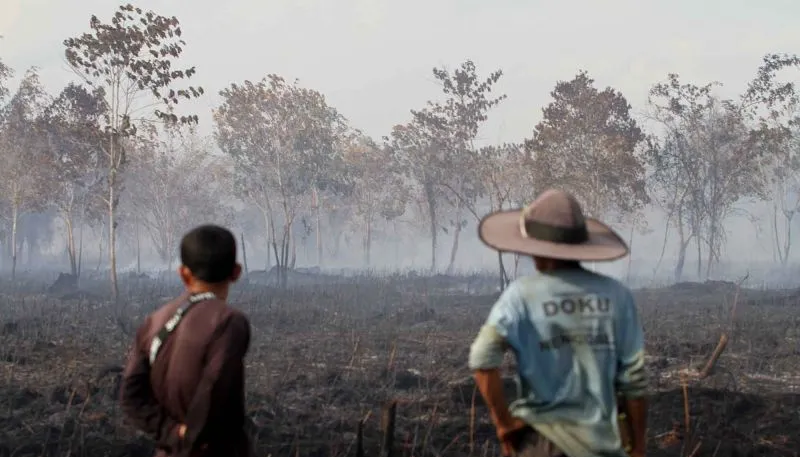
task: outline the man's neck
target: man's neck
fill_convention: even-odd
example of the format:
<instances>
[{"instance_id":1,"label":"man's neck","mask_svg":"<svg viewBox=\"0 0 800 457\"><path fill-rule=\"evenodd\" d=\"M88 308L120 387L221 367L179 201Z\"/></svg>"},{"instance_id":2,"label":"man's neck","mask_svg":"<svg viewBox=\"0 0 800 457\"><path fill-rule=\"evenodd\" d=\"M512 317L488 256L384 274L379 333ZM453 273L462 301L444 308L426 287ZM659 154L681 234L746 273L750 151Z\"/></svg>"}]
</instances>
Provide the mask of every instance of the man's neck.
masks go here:
<instances>
[{"instance_id":1,"label":"man's neck","mask_svg":"<svg viewBox=\"0 0 800 457\"><path fill-rule=\"evenodd\" d=\"M216 297L218 299L222 301L227 301L229 290L229 286L227 283L221 284L195 283L188 287L187 288L187 292L191 295L206 293L213 293Z\"/></svg>"},{"instance_id":2,"label":"man's neck","mask_svg":"<svg viewBox=\"0 0 800 457\"><path fill-rule=\"evenodd\" d=\"M582 265L577 261L572 261L553 259L534 259L536 269L541 273L552 273L562 271L574 271L583 269Z\"/></svg>"}]
</instances>

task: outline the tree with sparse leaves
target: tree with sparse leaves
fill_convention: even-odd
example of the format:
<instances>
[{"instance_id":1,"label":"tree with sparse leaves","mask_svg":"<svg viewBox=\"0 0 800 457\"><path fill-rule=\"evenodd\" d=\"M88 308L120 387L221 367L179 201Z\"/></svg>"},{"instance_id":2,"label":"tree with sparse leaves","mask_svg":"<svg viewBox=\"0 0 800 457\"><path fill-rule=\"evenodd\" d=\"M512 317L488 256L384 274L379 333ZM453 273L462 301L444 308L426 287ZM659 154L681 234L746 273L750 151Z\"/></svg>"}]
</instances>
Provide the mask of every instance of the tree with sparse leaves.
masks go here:
<instances>
[{"instance_id":1,"label":"tree with sparse leaves","mask_svg":"<svg viewBox=\"0 0 800 457\"><path fill-rule=\"evenodd\" d=\"M296 83L289 83L278 75L270 75L260 81L235 84L221 92L223 102L214 112L217 142L221 150L233 158L238 192L262 212L277 265L281 285L286 285L286 271L294 264L296 243L293 237L293 227L304 206L312 206L316 212L320 207L320 194L340 186L336 176L329 174L330 170L341 167L342 150L338 146L340 137L346 129L345 119L332 107L327 104L324 96L317 91L301 87Z\"/></svg>"},{"instance_id":2,"label":"tree with sparse leaves","mask_svg":"<svg viewBox=\"0 0 800 457\"><path fill-rule=\"evenodd\" d=\"M1 104L8 95L9 95L9 91L6 85L6 81L14 75L13 70L9 67L0 59L0 102Z\"/></svg>"},{"instance_id":3,"label":"tree with sparse leaves","mask_svg":"<svg viewBox=\"0 0 800 457\"><path fill-rule=\"evenodd\" d=\"M800 95L792 78L786 80L781 78L787 71L800 69L800 56L784 54L769 54L764 57L755 77L749 84L743 100L749 119L755 123L754 134L756 145L764 156L763 167L764 177L767 184L772 205L772 217L770 222L773 241L773 251L777 260L784 266L788 263L792 246L792 227L795 221L795 217L800 211Z\"/></svg>"},{"instance_id":4,"label":"tree with sparse leaves","mask_svg":"<svg viewBox=\"0 0 800 457\"><path fill-rule=\"evenodd\" d=\"M17 239L20 216L28 212L41 208L44 196L42 169L44 169L47 161L39 125L39 118L42 114L45 104L45 93L40 83L38 74L35 68L27 71L22 80L18 89L0 113L0 193L4 199L9 212L7 219L10 226L10 240L8 240L12 277L16 274L18 246Z\"/></svg>"},{"instance_id":5,"label":"tree with sparse leaves","mask_svg":"<svg viewBox=\"0 0 800 457\"><path fill-rule=\"evenodd\" d=\"M429 102L425 110L412 111L415 121L424 127L423 132L428 132L435 137L430 140L441 150L435 157L442 161L435 165L458 172L442 174L437 185L446 189L444 195L452 214L449 225L453 230L452 234L453 240L447 271L451 272L455 265L461 231L466 225L466 217L481 196L481 174L483 170L477 167L477 149L474 142L482 125L488 118L488 112L507 97L503 93L492 97L492 90L502 75L502 70L496 70L483 79L478 74L475 64L468 59L452 72L444 68L433 68L434 79L439 83L446 98L443 102ZM433 221L434 226L439 221Z\"/></svg>"},{"instance_id":6,"label":"tree with sparse leaves","mask_svg":"<svg viewBox=\"0 0 800 457\"><path fill-rule=\"evenodd\" d=\"M345 159L355 179L353 191L349 199L353 208L352 215L354 221L363 231L362 245L364 252L365 264L368 268L371 264L371 254L376 224L381 221L391 221L403 215L406 209L409 190L403 178L392 163L390 153L387 149L379 146L369 138L362 135L354 135L345 149Z\"/></svg>"},{"instance_id":7,"label":"tree with sparse leaves","mask_svg":"<svg viewBox=\"0 0 800 457\"><path fill-rule=\"evenodd\" d=\"M311 198L309 209L314 222L307 226L313 226L317 256L317 263L320 267L324 265L323 234L322 217L323 211L330 211L351 197L355 185L354 176L344 157L346 150L349 146L352 135L344 117L334 111L330 119L330 130L324 135L329 135L327 139L323 141L324 146L319 151L323 153L318 160L310 161L309 165L313 166Z\"/></svg>"},{"instance_id":8,"label":"tree with sparse leaves","mask_svg":"<svg viewBox=\"0 0 800 457\"><path fill-rule=\"evenodd\" d=\"M165 17L129 4L120 6L109 22L105 23L93 15L90 21L90 32L64 40L67 63L82 80L93 88L102 88L107 112L103 125L106 137L103 143L107 184L108 246L112 292L114 299L118 297L116 262L116 209L119 200L120 174L126 158L124 139L136 134L136 124L143 120L188 124L197 122L197 115L177 116L173 111L179 101L200 96L203 92L202 88L189 87L176 89L175 85L181 80L187 80L195 74L194 66L183 70L176 65L185 45L178 19L174 17Z\"/></svg>"},{"instance_id":9,"label":"tree with sparse leaves","mask_svg":"<svg viewBox=\"0 0 800 457\"><path fill-rule=\"evenodd\" d=\"M7 82L14 74L13 69L9 67L0 59L0 106L4 106L5 101L10 92L7 86ZM9 214L10 212L7 207L6 202L0 199L0 214ZM0 230L0 234L4 242L8 237L6 228L3 226ZM5 134L5 127L0 130L0 141L2 141Z\"/></svg>"},{"instance_id":10,"label":"tree with sparse leaves","mask_svg":"<svg viewBox=\"0 0 800 457\"><path fill-rule=\"evenodd\" d=\"M540 170L541 187L560 187L570 192L582 201L587 214L593 217L625 219L638 213L649 201L645 186L645 169L641 154L645 136L635 119L631 115L631 107L623 95L610 87L598 91L587 72L581 71L570 81L559 81L551 94L553 101L543 109L543 119L534 129L534 136L526 145L533 157L535 170Z\"/></svg>"},{"instance_id":11,"label":"tree with sparse leaves","mask_svg":"<svg viewBox=\"0 0 800 457\"><path fill-rule=\"evenodd\" d=\"M530 155L526 152L522 144L509 143L496 146L488 146L480 149L477 156L478 160L477 167L480 171L482 193L488 200L490 212L524 206L530 202L536 195L539 184L538 174L534 172L535 168ZM510 279L503 261L503 254L498 251L497 255L501 290L506 287ZM517 265L520 257L515 256ZM474 213L477 219L479 215Z\"/></svg>"},{"instance_id":12,"label":"tree with sparse leaves","mask_svg":"<svg viewBox=\"0 0 800 457\"><path fill-rule=\"evenodd\" d=\"M212 155L209 145L199 141L192 132L184 132L168 127L159 137L153 134L148 138L140 138L136 145L136 154L132 154L126 174L126 185L137 190L135 198L127 199L123 205L123 214L136 226L137 248L139 244L139 227L144 228L161 260L167 268L171 269L178 253L178 245L183 234L200 224L211 223L225 225L232 220L232 211L224 202L227 196L220 193L220 186L230 178L225 174L228 170L220 164L220 158Z\"/></svg>"},{"instance_id":13,"label":"tree with sparse leaves","mask_svg":"<svg viewBox=\"0 0 800 457\"><path fill-rule=\"evenodd\" d=\"M42 171L47 177L47 205L54 209L64 224L68 258L72 275L79 276L80 272L78 242L75 235L75 228L86 223L99 220L102 216L103 173L102 168L102 145L104 137L101 127L102 120L106 113L102 88L89 91L82 86L70 83L45 109L41 121L41 129L46 142L49 159Z\"/></svg>"},{"instance_id":14,"label":"tree with sparse leaves","mask_svg":"<svg viewBox=\"0 0 800 457\"><path fill-rule=\"evenodd\" d=\"M444 146L440 144L428 127L415 118L407 124L394 126L389 138L384 138L391 153L392 161L398 164L400 170L415 187L420 197L424 215L431 239L431 257L430 268L433 272L437 266L436 255L440 214L440 207L444 200L446 190L441 186L446 170L444 166L445 160Z\"/></svg>"},{"instance_id":15,"label":"tree with sparse leaves","mask_svg":"<svg viewBox=\"0 0 800 457\"><path fill-rule=\"evenodd\" d=\"M697 277L704 276L702 268L705 261L705 276L710 275L712 269L719 261L726 237L725 223L735 211L736 205L745 198L763 196L764 186L761 170L762 160L759 149L755 147L740 101L718 99L711 90L719 83L712 83L701 86L681 82L677 74L671 74L666 82L656 84L651 90L650 99L654 119L664 128L663 138L650 149L649 160L653 173L650 180L657 189L656 195L679 234L678 262L675 269L675 280L681 280L688 245L693 240L697 249ZM705 260L702 253L705 246L706 250Z\"/></svg>"}]
</instances>

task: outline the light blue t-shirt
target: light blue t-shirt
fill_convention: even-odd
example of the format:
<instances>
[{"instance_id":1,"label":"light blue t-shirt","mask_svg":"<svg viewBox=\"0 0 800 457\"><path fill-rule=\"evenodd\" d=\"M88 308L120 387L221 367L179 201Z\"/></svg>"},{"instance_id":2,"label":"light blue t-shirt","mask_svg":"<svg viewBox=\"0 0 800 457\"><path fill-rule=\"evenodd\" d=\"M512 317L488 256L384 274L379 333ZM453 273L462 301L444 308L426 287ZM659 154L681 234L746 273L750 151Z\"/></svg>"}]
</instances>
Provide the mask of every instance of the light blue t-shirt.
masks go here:
<instances>
[{"instance_id":1,"label":"light blue t-shirt","mask_svg":"<svg viewBox=\"0 0 800 457\"><path fill-rule=\"evenodd\" d=\"M571 457L626 456L618 430L616 393L620 392L631 398L644 395L647 388L644 360L643 331L630 289L614 279L582 269L573 269L521 278L511 283L494 305L485 324L471 348L469 365L472 370L499 368L502 363L504 349L508 347L515 353L518 369L518 398L509 405L512 414L526 422Z\"/></svg>"}]
</instances>

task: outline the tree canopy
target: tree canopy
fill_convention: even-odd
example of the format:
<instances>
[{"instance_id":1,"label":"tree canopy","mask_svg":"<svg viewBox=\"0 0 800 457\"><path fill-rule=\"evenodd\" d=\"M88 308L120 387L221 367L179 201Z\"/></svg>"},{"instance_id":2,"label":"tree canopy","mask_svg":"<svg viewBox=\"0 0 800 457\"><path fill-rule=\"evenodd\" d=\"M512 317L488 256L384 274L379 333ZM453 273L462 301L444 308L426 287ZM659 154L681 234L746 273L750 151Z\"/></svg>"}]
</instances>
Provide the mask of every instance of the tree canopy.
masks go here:
<instances>
[{"instance_id":1,"label":"tree canopy","mask_svg":"<svg viewBox=\"0 0 800 457\"><path fill-rule=\"evenodd\" d=\"M739 96L719 97L717 82L693 82L673 73L651 85L647 105L637 112L618 88L598 85L587 70L576 70L573 77L554 82L549 101L530 122L529 136L506 142L488 142L486 128L506 99L503 69L484 69L471 59L432 68L429 75L439 90L431 100L413 107L380 137L372 137L353 124L322 92L288 76L271 73L225 84L211 112L213 136L198 135L199 112L183 112L187 101L203 96L194 65L184 62L185 36L179 19L127 4L116 7L111 16L90 15L87 31L63 40L65 60L76 78L51 94L42 85L36 68L15 71L0 59L0 214L3 265L15 272L19 249L34 249L37 238L33 215L55 227L72 275L80 275L84 231L90 232L107 258L113 291L116 295L117 236L129 265L134 252L138 269L144 248L160 263L173 266L180 233L207 220L235 226L251 256L261 257L265 269L276 268L281 278L300 263L330 266L346 257L368 267L424 256L430 270L455 271L464 258L464 232L489 212L523 206L548 187L558 187L575 194L589 216L605 219L633 235L647 232L646 215L656 210L666 219L661 257L667 256L667 240L673 240L674 280L686 277L686 262L694 262L693 275L710 278L724 257L732 219L751 216L741 209L747 202L769 207L770 221L758 220L758 233L767 232L776 261L785 266L792 257L792 240L800 202L800 95L796 89L799 56L770 52L754 68L753 77ZM509 273L500 254L497 263L503 285Z\"/></svg>"}]
</instances>

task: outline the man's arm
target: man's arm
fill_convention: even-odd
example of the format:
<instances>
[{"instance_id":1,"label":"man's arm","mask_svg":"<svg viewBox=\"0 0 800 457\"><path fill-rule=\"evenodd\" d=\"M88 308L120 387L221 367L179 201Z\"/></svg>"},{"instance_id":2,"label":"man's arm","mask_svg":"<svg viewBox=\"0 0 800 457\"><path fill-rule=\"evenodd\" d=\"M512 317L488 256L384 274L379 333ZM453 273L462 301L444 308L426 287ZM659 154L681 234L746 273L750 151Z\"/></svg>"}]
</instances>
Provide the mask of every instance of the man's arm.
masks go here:
<instances>
[{"instance_id":1,"label":"man's arm","mask_svg":"<svg viewBox=\"0 0 800 457\"><path fill-rule=\"evenodd\" d=\"M490 411L491 416L497 430L498 437L502 440L524 425L510 414L505 396L500 370L505 352L511 345L508 341L516 338L517 328L520 319L519 302L515 285L513 283L503 293L493 307L485 324L481 329L470 349L469 362L469 368L473 371L476 384Z\"/></svg>"},{"instance_id":2,"label":"man's arm","mask_svg":"<svg viewBox=\"0 0 800 457\"><path fill-rule=\"evenodd\" d=\"M471 348L469 363L470 367L474 372L474 379L481 394L489 409L492 420L496 427L498 436L502 438L520 427L518 422L510 413L506 399L500 370L507 345L503 338L492 325L484 325Z\"/></svg>"},{"instance_id":3,"label":"man's arm","mask_svg":"<svg viewBox=\"0 0 800 457\"><path fill-rule=\"evenodd\" d=\"M217 336L208 349L208 359L201 378L193 398L188 407L186 419L186 434L184 442L186 448L191 449L202 434L209 419L214 395L219 392L242 387L232 385L232 381L249 347L250 337L250 324L242 314L234 313L219 330Z\"/></svg>"},{"instance_id":4,"label":"man's arm","mask_svg":"<svg viewBox=\"0 0 800 457\"><path fill-rule=\"evenodd\" d=\"M629 421L632 437L632 454L637 455L644 455L646 448L646 438L648 403L647 398L648 381L645 366L643 330L632 295L628 291L628 296L620 317L620 330L617 343L618 351L616 387L624 397L625 412Z\"/></svg>"},{"instance_id":5,"label":"man's arm","mask_svg":"<svg viewBox=\"0 0 800 457\"><path fill-rule=\"evenodd\" d=\"M128 359L122 378L120 398L123 411L125 415L136 428L150 435L158 442L165 442L170 437L177 438L177 428L178 422L172 419L156 399L151 386L149 361L142 348L144 338L148 328L149 317L142 326L138 329L135 342Z\"/></svg>"},{"instance_id":6,"label":"man's arm","mask_svg":"<svg viewBox=\"0 0 800 457\"><path fill-rule=\"evenodd\" d=\"M648 402L646 397L641 397L635 398L625 397L626 414L629 419L630 428L632 436L631 451L632 455L637 456L641 456L645 454L646 450L647 428Z\"/></svg>"}]
</instances>

